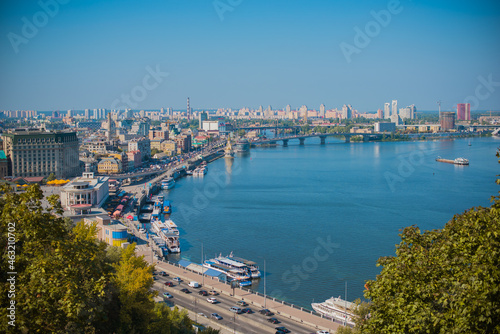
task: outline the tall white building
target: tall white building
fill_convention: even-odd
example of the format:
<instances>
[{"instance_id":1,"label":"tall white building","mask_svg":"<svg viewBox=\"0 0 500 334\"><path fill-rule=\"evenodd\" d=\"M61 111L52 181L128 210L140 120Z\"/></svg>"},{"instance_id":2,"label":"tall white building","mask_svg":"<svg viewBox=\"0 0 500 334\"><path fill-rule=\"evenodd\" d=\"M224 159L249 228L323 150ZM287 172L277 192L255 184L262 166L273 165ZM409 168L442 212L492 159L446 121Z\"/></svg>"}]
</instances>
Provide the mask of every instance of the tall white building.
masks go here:
<instances>
[{"instance_id":1,"label":"tall white building","mask_svg":"<svg viewBox=\"0 0 500 334\"><path fill-rule=\"evenodd\" d=\"M288 104L286 107L286 112L287 114L291 112L291 106Z\"/></svg>"},{"instance_id":2,"label":"tall white building","mask_svg":"<svg viewBox=\"0 0 500 334\"><path fill-rule=\"evenodd\" d=\"M320 107L320 116L323 117L325 116L326 108L324 104L321 104Z\"/></svg>"},{"instance_id":3,"label":"tall white building","mask_svg":"<svg viewBox=\"0 0 500 334\"><path fill-rule=\"evenodd\" d=\"M413 105L411 105L404 108L400 108L399 111L399 115L401 119L414 119L414 115L416 110L416 107Z\"/></svg>"},{"instance_id":4,"label":"tall white building","mask_svg":"<svg viewBox=\"0 0 500 334\"><path fill-rule=\"evenodd\" d=\"M384 108L384 119L386 119L390 118L391 114L390 105L390 103L385 103Z\"/></svg>"},{"instance_id":5,"label":"tall white building","mask_svg":"<svg viewBox=\"0 0 500 334\"><path fill-rule=\"evenodd\" d=\"M398 107L397 100L392 100L392 110L391 115L397 115L398 113Z\"/></svg>"},{"instance_id":6,"label":"tall white building","mask_svg":"<svg viewBox=\"0 0 500 334\"><path fill-rule=\"evenodd\" d=\"M344 104L342 108L342 119L348 119L352 118L352 109L351 105L346 105Z\"/></svg>"}]
</instances>

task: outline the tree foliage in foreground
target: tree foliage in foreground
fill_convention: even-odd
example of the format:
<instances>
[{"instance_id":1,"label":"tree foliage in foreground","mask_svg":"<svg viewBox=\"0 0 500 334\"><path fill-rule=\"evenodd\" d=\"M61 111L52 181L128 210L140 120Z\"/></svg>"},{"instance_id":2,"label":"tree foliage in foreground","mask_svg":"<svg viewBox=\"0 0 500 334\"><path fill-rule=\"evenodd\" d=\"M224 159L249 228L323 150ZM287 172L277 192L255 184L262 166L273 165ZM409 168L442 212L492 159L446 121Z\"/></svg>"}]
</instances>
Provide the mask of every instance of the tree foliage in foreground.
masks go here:
<instances>
[{"instance_id":1,"label":"tree foliage in foreground","mask_svg":"<svg viewBox=\"0 0 500 334\"><path fill-rule=\"evenodd\" d=\"M47 199L50 205L46 210L42 206L43 194L38 185L27 187L25 192L16 193L6 186L1 189L0 204L0 245L1 249L0 292L0 333L133 333L174 334L193 333L192 324L186 313L175 309L171 310L164 304L154 303L153 298L157 292L153 291L152 268L142 258L134 255L134 244L123 250L116 248L106 248L105 244L96 240L96 226L78 223L73 229L66 220L60 217L62 211L58 197L54 195ZM7 316L11 300L15 300L15 327L8 324L10 320ZM15 235L15 259L8 253L9 227L11 235ZM12 299L8 297L11 285L8 280L11 271L15 271L15 295Z\"/></svg>"},{"instance_id":2,"label":"tree foliage in foreground","mask_svg":"<svg viewBox=\"0 0 500 334\"><path fill-rule=\"evenodd\" d=\"M406 227L401 234L401 243L396 246L396 257L381 257L376 264L384 268L374 281L368 281L365 297L372 300L369 307L369 316L358 319L355 332L364 333L500 333L500 198L494 196L492 206L488 208L474 208L454 217L442 230L425 231L423 234L417 226Z\"/></svg>"}]
</instances>

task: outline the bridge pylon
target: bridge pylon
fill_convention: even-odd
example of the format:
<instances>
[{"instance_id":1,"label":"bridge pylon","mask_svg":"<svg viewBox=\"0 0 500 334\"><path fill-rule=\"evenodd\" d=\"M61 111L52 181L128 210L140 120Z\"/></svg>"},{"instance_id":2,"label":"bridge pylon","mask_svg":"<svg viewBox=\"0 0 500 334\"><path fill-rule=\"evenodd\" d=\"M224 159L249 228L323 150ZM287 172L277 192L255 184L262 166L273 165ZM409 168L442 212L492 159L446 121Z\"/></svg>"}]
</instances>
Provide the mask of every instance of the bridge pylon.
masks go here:
<instances>
[{"instance_id":1,"label":"bridge pylon","mask_svg":"<svg viewBox=\"0 0 500 334\"><path fill-rule=\"evenodd\" d=\"M299 138L299 145L304 145L305 139L306 138Z\"/></svg>"},{"instance_id":2,"label":"bridge pylon","mask_svg":"<svg viewBox=\"0 0 500 334\"><path fill-rule=\"evenodd\" d=\"M283 147L287 147L288 145L288 141L290 140L286 139L281 140L283 141Z\"/></svg>"},{"instance_id":3,"label":"bridge pylon","mask_svg":"<svg viewBox=\"0 0 500 334\"><path fill-rule=\"evenodd\" d=\"M326 139L327 136L319 136L319 137L321 141L320 142L321 145L325 145Z\"/></svg>"}]
</instances>

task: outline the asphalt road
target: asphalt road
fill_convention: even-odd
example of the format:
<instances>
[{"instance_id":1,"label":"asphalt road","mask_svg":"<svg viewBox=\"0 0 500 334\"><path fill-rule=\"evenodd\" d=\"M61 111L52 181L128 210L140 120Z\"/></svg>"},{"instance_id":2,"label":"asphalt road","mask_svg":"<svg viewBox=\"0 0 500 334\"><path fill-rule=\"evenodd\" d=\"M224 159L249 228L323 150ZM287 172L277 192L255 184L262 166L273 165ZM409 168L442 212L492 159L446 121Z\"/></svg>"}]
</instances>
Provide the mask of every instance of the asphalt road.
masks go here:
<instances>
[{"instance_id":1,"label":"asphalt road","mask_svg":"<svg viewBox=\"0 0 500 334\"><path fill-rule=\"evenodd\" d=\"M309 326L287 319L276 314L272 316L281 322L277 324L272 324L266 320L270 317L258 313L259 308L251 305L246 307L250 308L255 312L251 314L237 314L230 311L230 307L237 306L234 298L225 295L209 296L203 296L197 293L205 288L192 288L188 286L188 282L182 282L178 283L172 280L172 276L163 277L158 275L155 283L155 289L159 291L159 296L162 297L163 292L169 292L174 298L164 300L167 304L172 307L176 305L181 306L196 313L203 313L203 315L198 315L199 318L205 316L210 317L211 313L218 313L224 319L217 321L228 328L233 329L239 332L251 334L276 333L275 327L284 326L293 333L315 333L315 329ZM215 297L219 302L216 304L207 303L207 297ZM174 287L168 287L163 284L167 281L173 281ZM188 288L191 292L189 294L179 291L184 288Z\"/></svg>"}]
</instances>

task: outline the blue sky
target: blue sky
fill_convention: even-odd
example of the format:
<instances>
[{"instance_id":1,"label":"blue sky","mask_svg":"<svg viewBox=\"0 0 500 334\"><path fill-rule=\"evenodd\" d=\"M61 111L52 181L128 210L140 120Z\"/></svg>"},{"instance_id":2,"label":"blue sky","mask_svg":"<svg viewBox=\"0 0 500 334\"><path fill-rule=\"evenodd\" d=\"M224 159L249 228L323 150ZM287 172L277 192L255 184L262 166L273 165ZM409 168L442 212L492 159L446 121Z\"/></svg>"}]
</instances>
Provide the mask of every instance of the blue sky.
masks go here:
<instances>
[{"instance_id":1,"label":"blue sky","mask_svg":"<svg viewBox=\"0 0 500 334\"><path fill-rule=\"evenodd\" d=\"M111 108L116 100L133 93L134 109L185 108L188 95L194 108L273 106L276 110L287 105L297 108L304 104L315 110L322 102L329 108L350 104L360 111L373 111L396 98L401 106L415 104L419 110L437 110L436 101L441 100L443 110L451 110L456 103L471 102L474 110L500 110L500 3L496 1L402 1L238 0L108 0L95 1L43 0L39 1L3 0L0 5L0 109L62 110L92 108ZM157 82L150 78L143 84L150 68L169 73ZM372 13L389 12L390 22L381 26ZM48 15L40 3L58 3L58 8ZM370 39L356 43L356 27ZM340 45L356 48L356 52L345 56ZM26 27L37 23L35 34Z\"/></svg>"}]
</instances>

